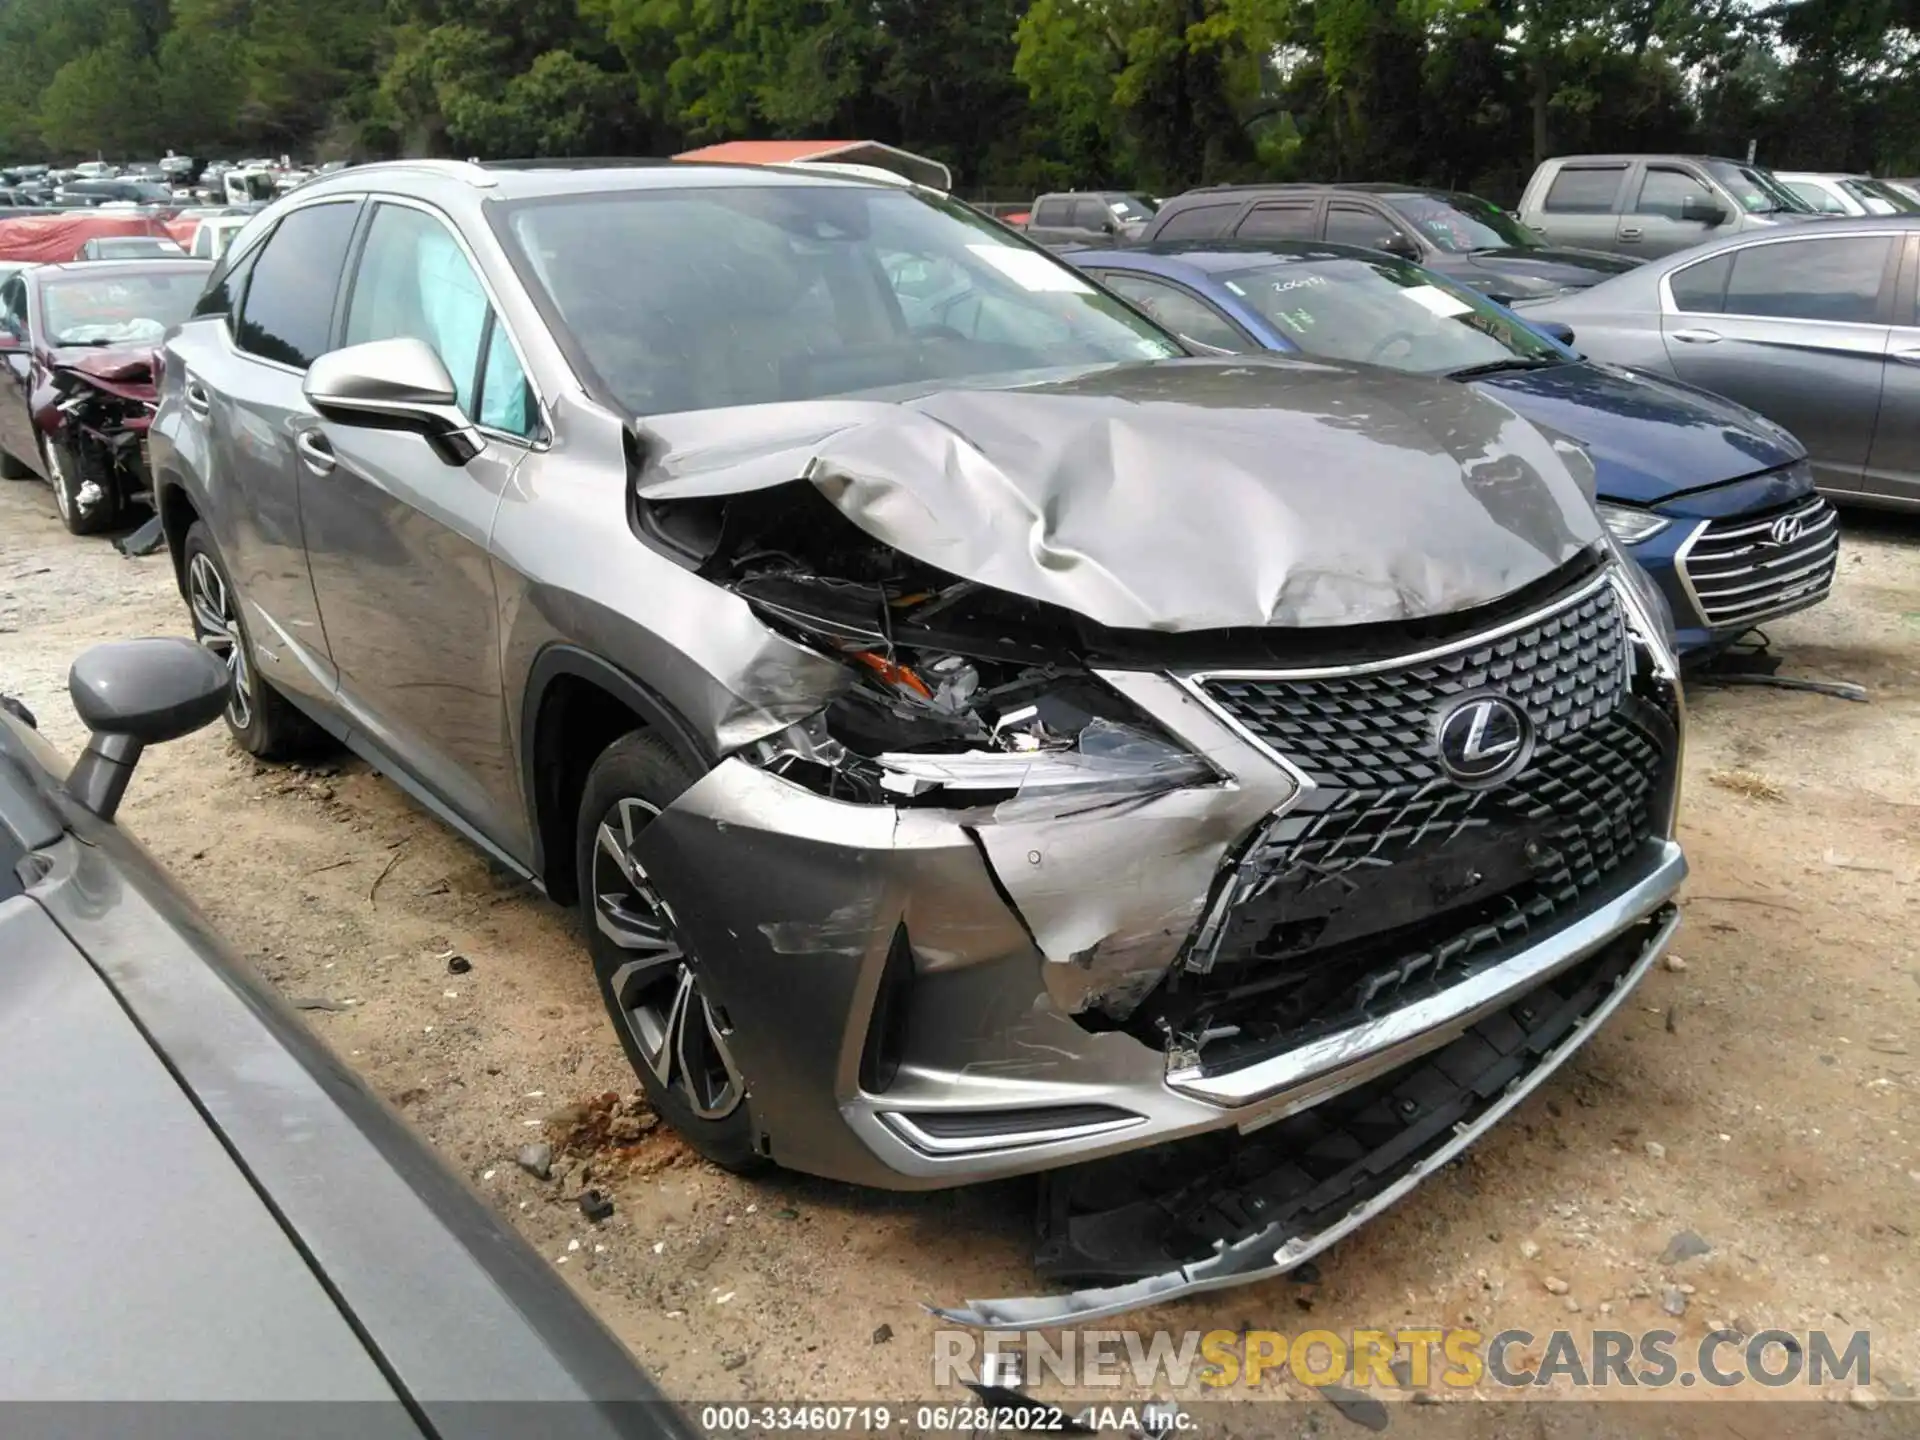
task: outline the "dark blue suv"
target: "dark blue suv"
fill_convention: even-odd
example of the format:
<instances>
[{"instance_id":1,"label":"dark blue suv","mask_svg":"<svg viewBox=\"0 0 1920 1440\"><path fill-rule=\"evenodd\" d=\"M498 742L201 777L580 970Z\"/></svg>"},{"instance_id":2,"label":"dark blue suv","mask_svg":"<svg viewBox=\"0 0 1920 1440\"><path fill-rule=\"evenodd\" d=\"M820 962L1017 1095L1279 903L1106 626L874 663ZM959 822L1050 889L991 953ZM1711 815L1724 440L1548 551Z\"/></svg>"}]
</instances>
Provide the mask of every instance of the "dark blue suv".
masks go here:
<instances>
[{"instance_id":1,"label":"dark blue suv","mask_svg":"<svg viewBox=\"0 0 1920 1440\"><path fill-rule=\"evenodd\" d=\"M1697 659L1723 647L1761 622L1819 603L1831 589L1838 555L1838 517L1815 492L1804 447L1784 429L1738 404L1683 384L1585 360L1571 348L1572 333L1541 331L1487 297L1383 252L1320 242L1196 243L1072 253L1068 260L1188 341L1228 352L1287 351L1445 376L1491 390L1522 416L1581 445L1594 461L1599 512L1616 539L1652 575L1672 605L1681 652Z\"/></svg>"}]
</instances>

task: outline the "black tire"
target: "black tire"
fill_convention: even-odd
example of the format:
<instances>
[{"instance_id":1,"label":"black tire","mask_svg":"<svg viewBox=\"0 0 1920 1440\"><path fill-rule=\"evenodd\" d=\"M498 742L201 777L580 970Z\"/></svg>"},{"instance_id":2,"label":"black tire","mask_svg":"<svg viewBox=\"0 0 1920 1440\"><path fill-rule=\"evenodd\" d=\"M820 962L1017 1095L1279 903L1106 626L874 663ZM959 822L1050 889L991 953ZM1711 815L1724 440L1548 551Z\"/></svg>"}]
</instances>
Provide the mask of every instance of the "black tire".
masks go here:
<instances>
[{"instance_id":1,"label":"black tire","mask_svg":"<svg viewBox=\"0 0 1920 1440\"><path fill-rule=\"evenodd\" d=\"M697 958L679 935L669 906L661 902L627 853L624 864L600 839L605 824L612 845L626 851L645 824L686 790L696 778L667 746L637 731L614 742L597 759L587 777L576 827L576 858L582 920L602 997L621 1043L654 1110L703 1156L726 1170L746 1174L768 1164L757 1148L747 1083L732 1059L727 1018L710 1007L699 989Z\"/></svg>"},{"instance_id":2,"label":"black tire","mask_svg":"<svg viewBox=\"0 0 1920 1440\"><path fill-rule=\"evenodd\" d=\"M224 717L230 734L243 751L263 760L289 759L313 748L321 734L311 721L260 677L233 587L204 522L194 521L184 540L181 561L187 602L196 640L226 660L235 690Z\"/></svg>"},{"instance_id":3,"label":"black tire","mask_svg":"<svg viewBox=\"0 0 1920 1440\"><path fill-rule=\"evenodd\" d=\"M97 534L114 527L119 521L123 507L122 498L114 476L79 449L60 439L41 436L40 446L46 477L55 497L56 511L69 533L81 536ZM89 508L82 509L81 491L90 482L102 492Z\"/></svg>"},{"instance_id":4,"label":"black tire","mask_svg":"<svg viewBox=\"0 0 1920 1440\"><path fill-rule=\"evenodd\" d=\"M9 480L25 480L38 478L32 466L0 448L0 479Z\"/></svg>"}]
</instances>

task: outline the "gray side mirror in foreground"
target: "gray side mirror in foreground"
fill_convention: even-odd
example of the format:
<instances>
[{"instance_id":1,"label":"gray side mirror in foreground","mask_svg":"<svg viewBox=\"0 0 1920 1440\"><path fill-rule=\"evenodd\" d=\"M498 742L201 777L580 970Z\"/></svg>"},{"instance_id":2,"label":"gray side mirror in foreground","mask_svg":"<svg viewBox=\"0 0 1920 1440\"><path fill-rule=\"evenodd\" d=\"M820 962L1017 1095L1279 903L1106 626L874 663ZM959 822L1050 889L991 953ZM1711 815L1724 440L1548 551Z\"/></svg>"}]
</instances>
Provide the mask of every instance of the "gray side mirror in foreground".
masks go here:
<instances>
[{"instance_id":1,"label":"gray side mirror in foreground","mask_svg":"<svg viewBox=\"0 0 1920 1440\"><path fill-rule=\"evenodd\" d=\"M112 820L144 748L195 732L219 717L230 699L230 674L220 658L189 639L151 638L97 645L80 654L69 670L69 694L78 716L91 732L87 747L67 777L66 789L79 804L104 820Z\"/></svg>"},{"instance_id":2,"label":"gray side mirror in foreground","mask_svg":"<svg viewBox=\"0 0 1920 1440\"><path fill-rule=\"evenodd\" d=\"M445 463L462 466L479 453L481 446L471 422L458 406L456 385L436 351L418 338L404 337L349 346L320 357L309 367L302 391L319 416L346 425L407 431L423 435Z\"/></svg>"}]
</instances>

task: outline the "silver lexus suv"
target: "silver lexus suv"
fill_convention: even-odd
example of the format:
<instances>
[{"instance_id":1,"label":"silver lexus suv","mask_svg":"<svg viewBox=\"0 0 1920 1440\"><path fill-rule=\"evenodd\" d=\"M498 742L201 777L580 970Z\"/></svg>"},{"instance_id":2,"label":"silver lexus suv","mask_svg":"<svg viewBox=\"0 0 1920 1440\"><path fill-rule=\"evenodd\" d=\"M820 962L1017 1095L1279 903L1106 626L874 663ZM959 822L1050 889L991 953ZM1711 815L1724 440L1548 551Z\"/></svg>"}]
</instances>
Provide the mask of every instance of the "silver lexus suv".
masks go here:
<instances>
[{"instance_id":1,"label":"silver lexus suv","mask_svg":"<svg viewBox=\"0 0 1920 1440\"><path fill-rule=\"evenodd\" d=\"M396 162L319 179L266 210L231 244L192 319L171 336L152 454L166 535L196 632L232 669L231 732L250 754L280 756L328 732L555 901L576 906L614 1026L655 1106L706 1156L735 1169L769 1161L865 1184L921 1189L1066 1166L1051 1274L1117 1282L1077 1315L1297 1262L1472 1140L1579 1044L1650 965L1674 927L1679 691L1658 595L1611 547L1590 503L1585 454L1468 386L1310 359L1201 357L1043 251L947 197L852 173L676 164L560 166ZM1151 1194L1152 1222L1082 1223Z\"/></svg>"}]
</instances>

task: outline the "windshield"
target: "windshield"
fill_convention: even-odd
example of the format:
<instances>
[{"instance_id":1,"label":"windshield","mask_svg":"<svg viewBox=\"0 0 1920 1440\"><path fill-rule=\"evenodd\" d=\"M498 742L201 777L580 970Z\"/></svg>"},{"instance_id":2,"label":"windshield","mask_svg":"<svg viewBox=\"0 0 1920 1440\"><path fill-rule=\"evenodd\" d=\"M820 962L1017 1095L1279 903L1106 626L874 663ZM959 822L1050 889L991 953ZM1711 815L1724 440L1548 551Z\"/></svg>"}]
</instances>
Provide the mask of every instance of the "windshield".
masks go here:
<instances>
[{"instance_id":1,"label":"windshield","mask_svg":"<svg viewBox=\"0 0 1920 1440\"><path fill-rule=\"evenodd\" d=\"M1765 169L1721 161L1711 161L1706 165L1713 177L1729 191L1744 210L1750 213L1814 213L1816 207L1800 197Z\"/></svg>"},{"instance_id":2,"label":"windshield","mask_svg":"<svg viewBox=\"0 0 1920 1440\"><path fill-rule=\"evenodd\" d=\"M1386 197L1391 207L1439 248L1452 254L1511 248L1539 248L1541 240L1494 204L1470 195L1442 195L1412 194Z\"/></svg>"},{"instance_id":3,"label":"windshield","mask_svg":"<svg viewBox=\"0 0 1920 1440\"><path fill-rule=\"evenodd\" d=\"M1184 353L1172 338L1059 262L964 205L880 187L760 185L630 191L524 201L505 209L503 230L531 283L544 290L580 357L620 404L635 415L800 400L890 387L1021 372L1106 366Z\"/></svg>"},{"instance_id":4,"label":"windshield","mask_svg":"<svg viewBox=\"0 0 1920 1440\"><path fill-rule=\"evenodd\" d=\"M1513 361L1551 363L1565 359L1561 350L1482 297L1408 263L1387 258L1327 257L1236 271L1220 277L1226 287L1244 299L1283 334L1308 354L1437 375Z\"/></svg>"},{"instance_id":5,"label":"windshield","mask_svg":"<svg viewBox=\"0 0 1920 1440\"><path fill-rule=\"evenodd\" d=\"M158 343L170 327L185 320L206 284L204 266L176 273L154 274L124 274L92 279L63 279L44 284L41 298L44 332L50 346L71 346Z\"/></svg>"},{"instance_id":6,"label":"windshield","mask_svg":"<svg viewBox=\"0 0 1920 1440\"><path fill-rule=\"evenodd\" d=\"M1920 213L1920 204L1882 181L1863 178L1843 179L1840 184L1874 215L1883 215L1901 213Z\"/></svg>"},{"instance_id":7,"label":"windshield","mask_svg":"<svg viewBox=\"0 0 1920 1440\"><path fill-rule=\"evenodd\" d=\"M1137 197L1126 195L1109 198L1108 208L1115 217L1123 221L1145 221L1151 219L1155 212L1152 206Z\"/></svg>"}]
</instances>

